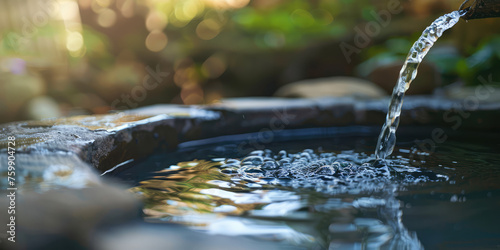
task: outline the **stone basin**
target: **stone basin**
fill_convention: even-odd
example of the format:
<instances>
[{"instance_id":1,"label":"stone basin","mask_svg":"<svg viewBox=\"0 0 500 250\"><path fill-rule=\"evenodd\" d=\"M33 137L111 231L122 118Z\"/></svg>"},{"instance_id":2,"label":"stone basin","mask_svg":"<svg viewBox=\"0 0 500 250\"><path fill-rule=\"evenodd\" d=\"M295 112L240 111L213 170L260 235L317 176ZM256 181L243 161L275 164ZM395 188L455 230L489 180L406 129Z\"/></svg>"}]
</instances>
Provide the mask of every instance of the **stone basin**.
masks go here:
<instances>
[{"instance_id":1,"label":"stone basin","mask_svg":"<svg viewBox=\"0 0 500 250\"><path fill-rule=\"evenodd\" d=\"M111 249L131 247L135 238L142 243L137 247L169 246L173 249L196 249L201 244L207 249L218 249L222 246L238 246L242 249L260 248L273 249L276 245L238 237L209 236L176 226L157 226L143 223L140 216L141 204L124 186L100 175L130 160L145 158L155 152L175 150L180 143L201 141L205 139L257 132L266 133L268 138L258 143L267 143L281 133L281 137L293 137L295 131L312 128L326 128L367 127L378 130L385 120L389 99L324 98L320 99L239 98L224 100L218 104L202 106L158 105L105 115L71 117L38 121L15 122L1 125L0 150L1 179L2 192L8 194L7 170L9 137L15 136L16 178L16 243L9 242L4 231L0 232L1 248L38 249L47 247ZM500 103L481 102L473 106L462 100L440 99L429 96L410 96L405 99L401 121L401 133L413 133L415 128L448 128L450 133L463 134L471 130L489 134L499 134ZM3 194L0 198L0 207L7 208L10 198ZM2 222L9 220L8 214L4 211L0 216ZM291 131L282 136L282 131Z\"/></svg>"}]
</instances>

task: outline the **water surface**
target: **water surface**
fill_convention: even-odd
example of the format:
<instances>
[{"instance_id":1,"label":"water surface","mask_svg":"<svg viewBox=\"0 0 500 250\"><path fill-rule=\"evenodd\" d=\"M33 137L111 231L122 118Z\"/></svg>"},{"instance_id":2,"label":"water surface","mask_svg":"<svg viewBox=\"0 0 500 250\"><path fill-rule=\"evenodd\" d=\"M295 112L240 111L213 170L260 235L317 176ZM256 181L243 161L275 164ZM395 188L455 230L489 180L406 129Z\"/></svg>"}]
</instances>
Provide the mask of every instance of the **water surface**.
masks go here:
<instances>
[{"instance_id":1,"label":"water surface","mask_svg":"<svg viewBox=\"0 0 500 250\"><path fill-rule=\"evenodd\" d=\"M400 136L393 155L387 159L387 164L373 165L375 157L371 152L375 143L375 135L334 134L330 139L320 135L300 140L267 144L264 148L242 148L240 140L194 147L182 146L177 152L155 155L145 160L128 164L107 176L116 176L134 186L130 189L145 200L144 219L153 223L178 223L209 234L242 235L275 242L279 246L296 246L311 249L359 249L379 247L383 249L454 248L497 248L500 244L500 231L496 214L500 207L500 160L498 139L484 143L480 138L485 136L471 133L464 137L451 138L436 147L434 152L424 152L415 137ZM413 134L425 136L429 131L412 131Z\"/></svg>"}]
</instances>

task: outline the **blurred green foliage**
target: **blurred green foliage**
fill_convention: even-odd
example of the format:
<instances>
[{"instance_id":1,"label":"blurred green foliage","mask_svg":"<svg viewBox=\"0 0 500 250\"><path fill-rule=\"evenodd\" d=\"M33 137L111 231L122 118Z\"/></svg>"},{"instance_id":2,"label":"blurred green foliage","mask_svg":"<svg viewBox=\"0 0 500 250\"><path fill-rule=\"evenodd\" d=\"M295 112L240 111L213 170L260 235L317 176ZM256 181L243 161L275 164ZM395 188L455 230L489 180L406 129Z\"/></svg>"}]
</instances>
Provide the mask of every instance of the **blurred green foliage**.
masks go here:
<instances>
[{"instance_id":1,"label":"blurred green foliage","mask_svg":"<svg viewBox=\"0 0 500 250\"><path fill-rule=\"evenodd\" d=\"M389 0L378 1L370 0L175 0L168 1L158 0L142 1L136 0L78 1L67 0L78 7L67 21L55 18L46 25L35 25L36 31L26 35L22 29L6 28L0 29L0 74L11 74L15 71L30 75L38 84L29 99L44 96L54 99L64 115L108 112L115 107L110 104L138 89L149 72L145 69L158 67L170 75L156 89L147 92L147 99L133 102L131 108L158 103L199 104L216 102L223 97L272 95L279 87L290 82L309 78L345 75L364 78L379 67L404 61L410 47L429 23L442 14L456 9L461 1L455 0L432 1L420 0L407 1ZM492 75L494 79L500 79L500 73L494 70L500 66L500 37L497 33L498 22L486 20L459 24L445 34L430 52L424 61L435 65L445 84L462 81L470 85L480 84L478 77ZM352 62L348 61L339 46L343 41L353 45L357 30L365 30L368 23L379 22L375 14L387 10L390 2L400 4L402 11L390 16L388 24L371 36L369 43L354 54ZM16 104L15 109L0 100L3 109L17 114L0 113L8 120L32 118L25 115L29 100ZM9 14L17 22L22 24L22 18ZM6 92L5 96L16 96Z\"/></svg>"},{"instance_id":2,"label":"blurred green foliage","mask_svg":"<svg viewBox=\"0 0 500 250\"><path fill-rule=\"evenodd\" d=\"M437 43L424 60L425 62L434 64L441 75L444 85L453 83L459 80L470 86L481 84L478 80L480 76L485 77L491 75L493 79L500 79L500 71L496 70L500 67L500 35L494 35L483 38L480 46L470 46L468 51L461 52L454 45ZM366 60L358 66L358 74L362 76L366 76L373 70L379 66L402 61L405 59L409 50L415 40L411 37L398 37L389 39L383 43L370 47L367 51L366 55ZM491 82L500 84L498 80Z\"/></svg>"},{"instance_id":3,"label":"blurred green foliage","mask_svg":"<svg viewBox=\"0 0 500 250\"><path fill-rule=\"evenodd\" d=\"M477 50L472 50L470 56L459 61L456 66L456 71L459 76L463 79L470 85L479 84L478 78L481 76L485 77L491 75L493 79L500 79L500 71L498 70L500 67L500 35L496 35L491 37L485 38L482 43ZM500 81L493 82L500 85Z\"/></svg>"},{"instance_id":4,"label":"blurred green foliage","mask_svg":"<svg viewBox=\"0 0 500 250\"><path fill-rule=\"evenodd\" d=\"M84 38L84 47L86 48L86 52L85 56L89 62L93 64L99 68L105 69L111 67L115 61L113 56L110 52L111 45L109 40L107 36L102 33L97 31L88 25L84 25L82 29L82 35ZM75 60L79 60L78 58Z\"/></svg>"},{"instance_id":5,"label":"blurred green foliage","mask_svg":"<svg viewBox=\"0 0 500 250\"><path fill-rule=\"evenodd\" d=\"M316 5L306 1L299 1L295 0L281 4L271 9L262 10L254 8L243 8L231 13L231 20L250 36L254 36L255 41L263 47L271 47L275 48L284 47L295 47L305 45L316 39L330 39L333 37L338 37L345 34L347 29L340 20L334 20L341 8L341 4L334 1L320 1Z\"/></svg>"}]
</instances>

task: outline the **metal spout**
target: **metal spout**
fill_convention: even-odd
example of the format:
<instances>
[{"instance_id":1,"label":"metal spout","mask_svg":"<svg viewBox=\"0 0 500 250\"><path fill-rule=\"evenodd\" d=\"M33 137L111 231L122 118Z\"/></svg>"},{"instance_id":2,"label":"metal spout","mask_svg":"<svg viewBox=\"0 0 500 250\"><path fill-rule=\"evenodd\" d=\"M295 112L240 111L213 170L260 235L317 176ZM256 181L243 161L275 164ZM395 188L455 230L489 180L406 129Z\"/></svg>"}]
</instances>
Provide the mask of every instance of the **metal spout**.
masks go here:
<instances>
[{"instance_id":1,"label":"metal spout","mask_svg":"<svg viewBox=\"0 0 500 250\"><path fill-rule=\"evenodd\" d=\"M462 18L466 20L487 18L500 17L500 0L474 0L472 4L467 7L467 6L470 1L466 0L459 9L466 13L462 15Z\"/></svg>"}]
</instances>

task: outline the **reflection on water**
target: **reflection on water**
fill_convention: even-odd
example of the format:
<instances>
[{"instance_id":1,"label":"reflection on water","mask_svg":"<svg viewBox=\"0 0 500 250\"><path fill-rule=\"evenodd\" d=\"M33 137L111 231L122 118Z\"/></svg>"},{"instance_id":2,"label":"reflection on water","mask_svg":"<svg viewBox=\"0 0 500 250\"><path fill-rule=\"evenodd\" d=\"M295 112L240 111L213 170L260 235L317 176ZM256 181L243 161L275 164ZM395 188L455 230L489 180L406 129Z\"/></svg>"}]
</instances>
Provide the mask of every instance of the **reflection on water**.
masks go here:
<instances>
[{"instance_id":1,"label":"reflection on water","mask_svg":"<svg viewBox=\"0 0 500 250\"><path fill-rule=\"evenodd\" d=\"M231 181L230 176L221 173L218 167L222 165L221 161L196 160L189 162L181 162L177 164L156 172L152 179L142 181L140 185L130 190L143 196L146 202L144 210L147 222L170 222L181 223L209 233L229 235L251 235L273 240L284 240L300 244L314 240L314 238L306 234L298 232L291 228L284 222L268 221L249 217L245 219L232 216L245 215L252 211L270 211L274 213L278 211L285 215L290 208L283 207L279 210L274 209L268 204L278 205L297 203L301 209L300 197L289 191L257 189L248 188L248 183L238 183ZM261 217L270 215L261 212Z\"/></svg>"},{"instance_id":2,"label":"reflection on water","mask_svg":"<svg viewBox=\"0 0 500 250\"><path fill-rule=\"evenodd\" d=\"M363 248L387 247L397 249L404 247L414 249L422 248L415 234L410 234L401 223L400 203L395 196L397 187L396 180L407 181L409 177L414 178L405 172L419 172L416 168L406 167L398 160L389 165L369 163L370 158L365 154L360 154L350 151L337 154L330 152L316 153L312 150L305 150L296 154L290 154L283 150L274 156L270 150L253 152L241 159L229 159L195 160L188 162L181 162L154 173L153 177L143 181L131 190L143 197L146 203L144 213L148 222L170 222L181 223L212 234L235 235L245 235L271 240L282 241L296 245L303 246ZM425 181L424 177L416 177L421 181Z\"/></svg>"},{"instance_id":3,"label":"reflection on water","mask_svg":"<svg viewBox=\"0 0 500 250\"><path fill-rule=\"evenodd\" d=\"M301 150L309 145L304 142L275 145L268 150L259 150L243 155L231 152L232 145L199 148L184 152L154 156L147 160L133 164L117 175L123 179L135 179L134 187L130 189L145 200L144 215L146 221L154 223L179 223L210 234L233 235L243 235L276 242L282 246L293 245L310 249L413 249L461 246L463 241L473 242L470 246L494 247L500 236L496 221L491 219L500 205L493 201L500 196L498 180L500 176L499 164L494 147L475 148L471 145L451 142L442 145L432 154L418 151L415 146L397 147L395 155L385 163L373 161L374 156L365 154L366 150L353 145L353 151L330 147ZM329 143L317 140L310 144L325 145ZM483 233L473 233L473 229Z\"/></svg>"}]
</instances>

